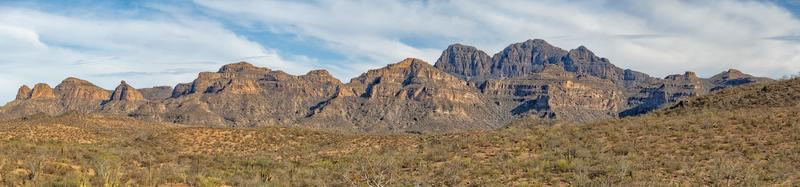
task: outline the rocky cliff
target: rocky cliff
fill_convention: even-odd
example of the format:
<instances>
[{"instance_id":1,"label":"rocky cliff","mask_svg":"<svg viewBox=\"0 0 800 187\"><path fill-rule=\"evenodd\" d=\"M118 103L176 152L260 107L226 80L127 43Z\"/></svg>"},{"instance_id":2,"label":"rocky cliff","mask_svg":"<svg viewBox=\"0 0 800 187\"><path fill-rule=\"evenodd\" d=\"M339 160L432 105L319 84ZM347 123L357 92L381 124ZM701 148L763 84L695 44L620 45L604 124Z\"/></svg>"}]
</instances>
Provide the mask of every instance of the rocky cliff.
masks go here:
<instances>
[{"instance_id":1,"label":"rocky cliff","mask_svg":"<svg viewBox=\"0 0 800 187\"><path fill-rule=\"evenodd\" d=\"M698 78L692 71L682 75L672 75L662 79L654 78L644 73L617 67L607 59L598 56L584 46L567 51L551 45L540 38L510 45L488 60L488 55L474 47L458 44L452 45L445 50L437 61L435 67L471 83L482 91L506 105L505 109L513 116L526 116L530 113L541 118L548 118L572 121L586 121L642 114L687 97L707 94L725 88L758 82L769 81L769 79L754 77L735 70L724 72L709 79Z\"/></svg>"},{"instance_id":2,"label":"rocky cliff","mask_svg":"<svg viewBox=\"0 0 800 187\"><path fill-rule=\"evenodd\" d=\"M322 123L334 121L338 124L347 124L348 127L373 132L389 131L394 132L415 132L450 131L468 129L481 129L499 127L503 122L502 116L492 109L475 88L468 86L466 82L437 69L422 60L409 58L386 67L369 71L353 79L347 84L342 86L333 97L316 105L309 115L308 123Z\"/></svg>"},{"instance_id":3,"label":"rocky cliff","mask_svg":"<svg viewBox=\"0 0 800 187\"><path fill-rule=\"evenodd\" d=\"M553 65L545 65L544 68L528 76L512 78L487 80L478 87L486 95L491 97L513 116L518 117L530 117L548 119L558 119L579 122L613 118L615 112L623 107L624 93L611 81L591 76L584 76L566 71L561 66Z\"/></svg>"}]
</instances>

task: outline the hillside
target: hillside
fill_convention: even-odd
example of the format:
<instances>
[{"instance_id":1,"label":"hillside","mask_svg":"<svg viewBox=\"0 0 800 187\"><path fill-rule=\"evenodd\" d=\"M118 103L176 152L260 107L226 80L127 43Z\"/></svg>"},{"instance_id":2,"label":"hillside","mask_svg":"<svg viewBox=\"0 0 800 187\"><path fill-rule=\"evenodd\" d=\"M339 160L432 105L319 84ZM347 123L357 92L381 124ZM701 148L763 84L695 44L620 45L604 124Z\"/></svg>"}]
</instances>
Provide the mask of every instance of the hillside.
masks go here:
<instances>
[{"instance_id":1,"label":"hillside","mask_svg":"<svg viewBox=\"0 0 800 187\"><path fill-rule=\"evenodd\" d=\"M800 86L800 80L794 79L736 88L689 100L670 108L652 114L585 125L565 123L543 126L527 120L516 121L513 125L502 129L431 135L367 135L325 132L301 128L211 128L184 126L139 121L128 117L112 117L101 115L70 114L54 117L38 116L0 123L0 174L0 185L19 186L82 185L148 185L183 184L196 186L223 185L244 186L267 185L290 186L356 185L360 186L461 185L561 185L594 186L618 185L627 186L701 185L714 186L795 186L800 184L800 110L796 89Z\"/></svg>"},{"instance_id":2,"label":"hillside","mask_svg":"<svg viewBox=\"0 0 800 187\"><path fill-rule=\"evenodd\" d=\"M674 113L679 114L701 110L728 110L740 108L760 108L783 107L791 107L800 105L800 79L795 78L775 83L766 83L743 87L727 89L722 90L716 94L695 98L679 102L675 105L665 108L657 113L672 114Z\"/></svg>"}]
</instances>

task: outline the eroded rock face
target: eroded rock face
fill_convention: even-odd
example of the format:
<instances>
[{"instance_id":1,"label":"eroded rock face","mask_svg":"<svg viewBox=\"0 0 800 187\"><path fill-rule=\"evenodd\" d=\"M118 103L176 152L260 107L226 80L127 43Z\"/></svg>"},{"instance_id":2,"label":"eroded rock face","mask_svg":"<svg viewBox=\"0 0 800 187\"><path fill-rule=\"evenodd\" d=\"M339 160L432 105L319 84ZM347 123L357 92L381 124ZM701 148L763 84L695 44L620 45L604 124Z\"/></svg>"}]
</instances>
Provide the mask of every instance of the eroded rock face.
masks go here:
<instances>
[{"instance_id":1,"label":"eroded rock face","mask_svg":"<svg viewBox=\"0 0 800 187\"><path fill-rule=\"evenodd\" d=\"M493 61L491 73L491 77L513 77L524 76L532 72L541 70L545 64L563 64L563 59L568 53L562 49L551 45L543 40L539 39L536 39L510 45L498 53L493 56L492 61Z\"/></svg>"},{"instance_id":2,"label":"eroded rock face","mask_svg":"<svg viewBox=\"0 0 800 187\"><path fill-rule=\"evenodd\" d=\"M15 98L17 100L22 100L29 99L31 94L31 89L26 85L22 85L18 90L18 92Z\"/></svg>"},{"instance_id":3,"label":"eroded rock face","mask_svg":"<svg viewBox=\"0 0 800 187\"><path fill-rule=\"evenodd\" d=\"M726 88L755 83L771 81L772 79L756 77L732 69L716 75L708 79L699 78L694 72L687 72L683 74L670 75L659 81L655 86L642 88L639 93L633 96L629 97L629 101L635 103L640 103L634 106L629 109L620 113L620 116L629 116L642 114L679 101L688 97L698 96L708 94Z\"/></svg>"},{"instance_id":4,"label":"eroded rock face","mask_svg":"<svg viewBox=\"0 0 800 187\"><path fill-rule=\"evenodd\" d=\"M702 79L691 73L669 76L663 79L658 79L637 71L621 69L611 64L609 60L597 56L587 48L583 46L567 51L549 44L543 40L536 39L510 45L491 58L491 65L486 65L486 58L467 58L475 55L479 50L469 46L453 45L443 52L435 67L468 81L474 86L480 88L483 92L500 100L515 98L518 103L499 102L509 105L521 106L525 109L535 109L535 114L543 118L560 118L589 119L594 118L603 119L607 116L625 116L642 114L686 97L701 95L724 88L769 80L746 76L734 69L708 79ZM563 76L556 79L543 79L537 74L546 74L549 70L544 69L551 66L558 67L575 76ZM584 117L576 115L565 117L556 113L569 114L588 114ZM547 93L543 90L563 90L561 94ZM578 79L582 77L586 80L595 78L598 80L581 83ZM571 109L560 112L557 105L564 106ZM520 111L516 108L511 110L513 115L519 115ZM569 88L567 81L579 86ZM527 95L525 99L517 98L521 95ZM584 110L593 110L599 112L588 112ZM561 84L552 81L561 80ZM597 103L606 103L599 107ZM490 67L485 69L474 67ZM540 111L550 112L545 114Z\"/></svg>"},{"instance_id":5,"label":"eroded rock face","mask_svg":"<svg viewBox=\"0 0 800 187\"><path fill-rule=\"evenodd\" d=\"M710 91L715 91L727 88L732 87L748 84L771 81L771 79L762 77L757 77L747 74L741 72L741 71L734 69L730 69L711 77L709 80L714 86Z\"/></svg>"},{"instance_id":6,"label":"eroded rock face","mask_svg":"<svg viewBox=\"0 0 800 187\"><path fill-rule=\"evenodd\" d=\"M436 68L440 69L446 72L448 72L461 78L467 80L477 77L482 77L492 72L492 60L490 56L484 52L474 47L460 44L452 44L442 54L436 64Z\"/></svg>"},{"instance_id":7,"label":"eroded rock face","mask_svg":"<svg viewBox=\"0 0 800 187\"><path fill-rule=\"evenodd\" d=\"M466 82L435 68L422 60L409 58L386 67L369 71L351 80L351 82L343 86L335 96L316 105L308 116L306 123L321 124L328 122L347 124L349 128L370 132L416 132L449 131L460 129L492 128L502 124L501 119L486 103L476 89L468 86Z\"/></svg>"},{"instance_id":8,"label":"eroded rock face","mask_svg":"<svg viewBox=\"0 0 800 187\"><path fill-rule=\"evenodd\" d=\"M102 111L108 113L127 114L137 109L141 106L147 101L144 97L138 90L131 86L124 81L121 82L115 89L112 93L109 99L102 104Z\"/></svg>"},{"instance_id":9,"label":"eroded rock face","mask_svg":"<svg viewBox=\"0 0 800 187\"><path fill-rule=\"evenodd\" d=\"M180 84L175 87L171 98L164 100L163 107L158 105L146 105L132 115L146 118L179 123L244 127L275 125L287 126L296 124L301 117L305 116L309 108L320 101L332 96L341 83L324 71L313 71L306 75L298 76L290 75L280 71L273 71L267 68L258 67L244 62L225 65L216 72L203 72L190 84Z\"/></svg>"},{"instance_id":10,"label":"eroded rock face","mask_svg":"<svg viewBox=\"0 0 800 187\"><path fill-rule=\"evenodd\" d=\"M482 93L494 97L512 115L519 117L525 117L532 116L541 118L574 121L588 121L613 118L617 112L624 107L624 95L612 81L590 76L579 76L574 73L565 71L560 66L549 65L540 71L529 76L506 79L488 80L478 87Z\"/></svg>"},{"instance_id":11,"label":"eroded rock face","mask_svg":"<svg viewBox=\"0 0 800 187\"><path fill-rule=\"evenodd\" d=\"M132 101L140 101L145 100L144 96L137 90L131 86L126 83L125 81L121 81L120 85L118 85L112 94L110 100Z\"/></svg>"},{"instance_id":12,"label":"eroded rock face","mask_svg":"<svg viewBox=\"0 0 800 187\"><path fill-rule=\"evenodd\" d=\"M39 83L34 86L34 87L31 92L29 99L55 99L56 97L55 93L51 87L47 84L43 83Z\"/></svg>"},{"instance_id":13,"label":"eroded rock face","mask_svg":"<svg viewBox=\"0 0 800 187\"><path fill-rule=\"evenodd\" d=\"M8 103L0 109L0 120L4 120L39 114L52 115L62 114L63 108L58 102L56 94L48 84L42 83L37 83L32 90L26 90L27 86L21 86L17 95L17 99Z\"/></svg>"},{"instance_id":14,"label":"eroded rock face","mask_svg":"<svg viewBox=\"0 0 800 187\"><path fill-rule=\"evenodd\" d=\"M67 111L90 112L99 109L101 102L108 99L110 95L109 91L99 87L87 81L79 79L73 77L69 77L62 81L59 85L55 87L55 91L58 93L60 101Z\"/></svg>"},{"instance_id":15,"label":"eroded rock face","mask_svg":"<svg viewBox=\"0 0 800 187\"><path fill-rule=\"evenodd\" d=\"M148 100L154 100L152 101L163 100L169 98L172 96L173 88L169 86L157 86L157 87L137 89L139 93L141 93L144 98Z\"/></svg>"}]
</instances>

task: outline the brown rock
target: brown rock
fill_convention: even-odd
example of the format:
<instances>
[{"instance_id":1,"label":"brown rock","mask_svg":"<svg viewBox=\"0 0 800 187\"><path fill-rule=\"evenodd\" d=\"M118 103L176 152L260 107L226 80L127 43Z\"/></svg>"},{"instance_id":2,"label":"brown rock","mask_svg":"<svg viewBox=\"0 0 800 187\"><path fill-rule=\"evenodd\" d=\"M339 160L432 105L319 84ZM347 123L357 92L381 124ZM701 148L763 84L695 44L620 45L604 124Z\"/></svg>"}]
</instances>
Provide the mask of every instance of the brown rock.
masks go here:
<instances>
[{"instance_id":1,"label":"brown rock","mask_svg":"<svg viewBox=\"0 0 800 187\"><path fill-rule=\"evenodd\" d=\"M138 101L145 100L145 99L139 91L129 85L123 80L116 88L112 94L110 98L110 100L114 100L133 101Z\"/></svg>"},{"instance_id":2,"label":"brown rock","mask_svg":"<svg viewBox=\"0 0 800 187\"><path fill-rule=\"evenodd\" d=\"M154 101L163 100L171 97L172 96L173 88L169 86L156 86L158 87L136 89L143 95L145 99Z\"/></svg>"},{"instance_id":3,"label":"brown rock","mask_svg":"<svg viewBox=\"0 0 800 187\"><path fill-rule=\"evenodd\" d=\"M18 90L18 92L16 96L16 100L22 100L29 99L31 94L31 89L26 85L22 85Z\"/></svg>"},{"instance_id":4,"label":"brown rock","mask_svg":"<svg viewBox=\"0 0 800 187\"><path fill-rule=\"evenodd\" d=\"M191 84L178 84L175 88L171 98L164 100L163 107L148 104L133 113L144 118L155 119L172 122L224 126L237 126L296 125L299 119L305 116L313 105L334 95L341 83L323 71L313 71L306 75L296 76L279 71L273 71L267 68L257 67L245 62L224 65L218 72L202 72Z\"/></svg>"},{"instance_id":5,"label":"brown rock","mask_svg":"<svg viewBox=\"0 0 800 187\"><path fill-rule=\"evenodd\" d=\"M478 87L483 93L494 97L512 115L520 117L529 116L578 122L614 118L616 114L624 105L624 93L611 81L591 76L581 76L566 71L558 65L548 65L538 72L529 76L506 79L490 79Z\"/></svg>"},{"instance_id":6,"label":"brown rock","mask_svg":"<svg viewBox=\"0 0 800 187\"><path fill-rule=\"evenodd\" d=\"M93 84L87 81L79 79L73 77L69 77L62 81L54 90L59 93L63 99L76 99L99 100L104 100L109 98L109 93L108 91Z\"/></svg>"},{"instance_id":7,"label":"brown rock","mask_svg":"<svg viewBox=\"0 0 800 187\"><path fill-rule=\"evenodd\" d=\"M64 80L57 86L55 88L56 93L58 93L60 99L60 103L64 106L66 111L91 112L100 109L102 102L110 97L110 92L87 81L79 79L73 77L69 77Z\"/></svg>"},{"instance_id":8,"label":"brown rock","mask_svg":"<svg viewBox=\"0 0 800 187\"><path fill-rule=\"evenodd\" d=\"M30 99L55 99L56 97L55 93L51 87L48 84L44 83L39 83L34 86L34 87L31 92Z\"/></svg>"},{"instance_id":9,"label":"brown rock","mask_svg":"<svg viewBox=\"0 0 800 187\"><path fill-rule=\"evenodd\" d=\"M109 99L103 102L101 110L106 113L123 114L128 114L133 112L141 107L147 101L141 93L136 89L128 84L124 81L121 82L115 89L112 93Z\"/></svg>"},{"instance_id":10,"label":"brown rock","mask_svg":"<svg viewBox=\"0 0 800 187\"><path fill-rule=\"evenodd\" d=\"M315 106L304 122L316 126L322 126L340 124L349 124L339 128L351 128L359 131L376 132L439 132L480 128L491 128L503 123L503 118L481 98L481 94L474 88L468 86L466 82L435 68L422 60L410 58L383 68L371 70L353 79L341 88L335 97L321 102Z\"/></svg>"}]
</instances>

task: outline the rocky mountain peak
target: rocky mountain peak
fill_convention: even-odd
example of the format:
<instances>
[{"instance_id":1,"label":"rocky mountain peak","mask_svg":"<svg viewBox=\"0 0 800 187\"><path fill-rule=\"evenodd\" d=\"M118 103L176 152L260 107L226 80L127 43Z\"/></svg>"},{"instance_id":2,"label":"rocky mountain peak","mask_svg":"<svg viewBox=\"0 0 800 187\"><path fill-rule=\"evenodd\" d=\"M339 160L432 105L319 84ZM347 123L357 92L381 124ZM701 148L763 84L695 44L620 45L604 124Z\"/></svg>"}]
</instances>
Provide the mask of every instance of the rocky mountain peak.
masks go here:
<instances>
[{"instance_id":1,"label":"rocky mountain peak","mask_svg":"<svg viewBox=\"0 0 800 187\"><path fill-rule=\"evenodd\" d=\"M757 77L747 74L735 69L730 69L713 76L709 80L716 86L711 90L714 91L730 87L737 86L757 82L761 82L772 81L769 78Z\"/></svg>"},{"instance_id":2,"label":"rocky mountain peak","mask_svg":"<svg viewBox=\"0 0 800 187\"><path fill-rule=\"evenodd\" d=\"M347 85L353 88L353 92L366 97L378 97L385 96L387 97L404 96L408 95L400 92L407 92L407 88L418 86L423 86L427 89L446 89L450 88L467 89L466 83L458 78L448 74L419 59L412 58L408 58L399 62L380 69L370 70L366 73L354 79ZM420 92L408 97L418 97ZM412 89L416 91L422 89Z\"/></svg>"},{"instance_id":3,"label":"rocky mountain peak","mask_svg":"<svg viewBox=\"0 0 800 187\"><path fill-rule=\"evenodd\" d=\"M464 79L469 79L473 77L479 77L488 74L491 70L492 61L490 56L484 52L474 47L460 44L453 44L448 47L441 55L434 66L437 68L450 73Z\"/></svg>"},{"instance_id":4,"label":"rocky mountain peak","mask_svg":"<svg viewBox=\"0 0 800 187\"><path fill-rule=\"evenodd\" d=\"M110 100L131 101L136 101L145 100L144 96L137 90L133 87L128 84L123 80L116 88L112 94L110 98Z\"/></svg>"},{"instance_id":5,"label":"rocky mountain peak","mask_svg":"<svg viewBox=\"0 0 800 187\"><path fill-rule=\"evenodd\" d=\"M388 67L393 68L405 68L425 66L430 66L430 64L419 59L413 58L407 58L395 64L392 64Z\"/></svg>"},{"instance_id":6,"label":"rocky mountain peak","mask_svg":"<svg viewBox=\"0 0 800 187\"><path fill-rule=\"evenodd\" d=\"M523 44L532 46L545 47L555 47L553 46L544 40L542 39L530 39L524 42L523 43Z\"/></svg>"},{"instance_id":7,"label":"rocky mountain peak","mask_svg":"<svg viewBox=\"0 0 800 187\"><path fill-rule=\"evenodd\" d=\"M22 85L18 90L18 92L16 96L16 100L24 100L29 98L31 93L31 89L26 85Z\"/></svg>"},{"instance_id":8,"label":"rocky mountain peak","mask_svg":"<svg viewBox=\"0 0 800 187\"><path fill-rule=\"evenodd\" d=\"M93 85L93 84L85 80L80 79L75 77L68 77L63 80L62 81L59 85L63 85L66 86L71 85Z\"/></svg>"},{"instance_id":9,"label":"rocky mountain peak","mask_svg":"<svg viewBox=\"0 0 800 187\"><path fill-rule=\"evenodd\" d=\"M334 77L326 70L312 70L310 71L304 75L300 76L302 78L306 80L317 82L325 82L337 84L341 84L341 81L340 81Z\"/></svg>"},{"instance_id":10,"label":"rocky mountain peak","mask_svg":"<svg viewBox=\"0 0 800 187\"><path fill-rule=\"evenodd\" d=\"M73 77L69 77L65 79L59 84L55 87L55 91L61 95L65 99L77 99L100 100L104 100L109 98L109 93L108 91L93 84L91 82Z\"/></svg>"},{"instance_id":11,"label":"rocky mountain peak","mask_svg":"<svg viewBox=\"0 0 800 187\"><path fill-rule=\"evenodd\" d=\"M669 75L664 78L665 80L680 81L687 81L700 79L696 74L696 73L691 71L687 71L683 74L679 74Z\"/></svg>"},{"instance_id":12,"label":"rocky mountain peak","mask_svg":"<svg viewBox=\"0 0 800 187\"><path fill-rule=\"evenodd\" d=\"M254 65L250 63L243 61L241 62L227 64L221 67L218 71L218 73L235 73L250 72L254 71L267 72L271 71L270 69L263 67L257 67Z\"/></svg>"},{"instance_id":13,"label":"rocky mountain peak","mask_svg":"<svg viewBox=\"0 0 800 187\"><path fill-rule=\"evenodd\" d=\"M728 70L723 72L713 77L715 77L719 76L719 78L727 80L734 79L744 78L749 77L753 77L742 72L738 70L734 69L730 69Z\"/></svg>"},{"instance_id":14,"label":"rocky mountain peak","mask_svg":"<svg viewBox=\"0 0 800 187\"><path fill-rule=\"evenodd\" d=\"M333 77L327 70L323 70L319 69L321 70L313 70L309 71L306 75L312 76L329 77Z\"/></svg>"},{"instance_id":15,"label":"rocky mountain peak","mask_svg":"<svg viewBox=\"0 0 800 187\"><path fill-rule=\"evenodd\" d=\"M684 74L685 77L695 78L699 78L698 77L695 72L690 71L686 71Z\"/></svg>"},{"instance_id":16,"label":"rocky mountain peak","mask_svg":"<svg viewBox=\"0 0 800 187\"><path fill-rule=\"evenodd\" d=\"M570 50L569 53L570 57L577 58L581 60L588 61L589 61L596 57L594 53L584 46L582 45L578 47L578 48Z\"/></svg>"},{"instance_id":17,"label":"rocky mountain peak","mask_svg":"<svg viewBox=\"0 0 800 187\"><path fill-rule=\"evenodd\" d=\"M528 40L522 43L518 43L510 45L492 57L491 73L493 77L513 77L524 76L530 73L541 69L544 64L562 64L563 58L568 52L560 48L553 46L541 39L535 39L533 40Z\"/></svg>"},{"instance_id":18,"label":"rocky mountain peak","mask_svg":"<svg viewBox=\"0 0 800 187\"><path fill-rule=\"evenodd\" d=\"M56 98L55 92L54 91L48 84L44 83L39 83L33 86L35 87L31 90L30 99L38 99L40 98L45 99L49 99Z\"/></svg>"}]
</instances>

